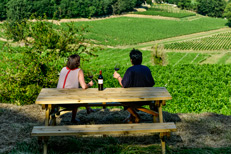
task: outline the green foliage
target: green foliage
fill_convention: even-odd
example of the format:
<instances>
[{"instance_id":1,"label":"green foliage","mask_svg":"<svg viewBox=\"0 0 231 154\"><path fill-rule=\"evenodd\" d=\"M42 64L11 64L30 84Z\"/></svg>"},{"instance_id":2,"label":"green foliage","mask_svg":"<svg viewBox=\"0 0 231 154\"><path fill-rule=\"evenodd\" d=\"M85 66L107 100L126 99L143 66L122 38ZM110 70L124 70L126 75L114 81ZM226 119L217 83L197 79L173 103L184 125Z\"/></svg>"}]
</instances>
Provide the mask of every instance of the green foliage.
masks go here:
<instances>
[{"instance_id":1,"label":"green foliage","mask_svg":"<svg viewBox=\"0 0 231 154\"><path fill-rule=\"evenodd\" d=\"M3 26L4 34L5 35L7 39L11 39L15 41L19 41L25 39L27 34L26 35L27 31L27 25L28 27L26 20L20 20L18 21L8 21L4 22Z\"/></svg>"},{"instance_id":2,"label":"green foliage","mask_svg":"<svg viewBox=\"0 0 231 154\"><path fill-rule=\"evenodd\" d=\"M167 65L167 56L164 50L164 46L162 45L155 44L157 45L153 46L153 50L151 55L153 64L156 65L160 65L164 66L162 65Z\"/></svg>"},{"instance_id":3,"label":"green foliage","mask_svg":"<svg viewBox=\"0 0 231 154\"><path fill-rule=\"evenodd\" d=\"M224 11L224 12L223 16L227 18L229 22L228 24L230 28L231 26L231 3L228 3Z\"/></svg>"},{"instance_id":4,"label":"green foliage","mask_svg":"<svg viewBox=\"0 0 231 154\"><path fill-rule=\"evenodd\" d=\"M230 39L231 32L225 32L227 33L222 33L211 36L193 40L178 42L167 44L165 46L166 49L183 50L226 50L231 49L231 37Z\"/></svg>"},{"instance_id":5,"label":"green foliage","mask_svg":"<svg viewBox=\"0 0 231 154\"><path fill-rule=\"evenodd\" d=\"M192 7L191 4L191 0L179 0L177 4L178 7L182 9L190 9Z\"/></svg>"},{"instance_id":6,"label":"green foliage","mask_svg":"<svg viewBox=\"0 0 231 154\"><path fill-rule=\"evenodd\" d=\"M110 46L123 45L129 45L146 42L172 37L188 34L216 29L223 28L228 21L223 19L218 19L206 17L200 18L196 20L190 21L183 20L179 21L173 20L159 20L138 18L120 17L118 18L111 18L106 20L102 20L82 22L78 22L74 23L76 26L85 24L89 26L89 32L86 36L86 39L93 40L95 44L112 45Z\"/></svg>"},{"instance_id":7,"label":"green foliage","mask_svg":"<svg viewBox=\"0 0 231 154\"><path fill-rule=\"evenodd\" d=\"M150 8L146 11L142 12L134 12L134 14L138 14L151 15L156 15L170 17L179 18L183 18L191 16L195 16L197 14L193 13L184 11L175 12L171 12L163 9L151 8Z\"/></svg>"},{"instance_id":8,"label":"green foliage","mask_svg":"<svg viewBox=\"0 0 231 154\"><path fill-rule=\"evenodd\" d=\"M7 4L7 19L8 19L14 22L16 21L19 22L25 18L29 18L30 14L31 16L32 3L29 2L31 1L25 0L10 0Z\"/></svg>"},{"instance_id":9,"label":"green foliage","mask_svg":"<svg viewBox=\"0 0 231 154\"><path fill-rule=\"evenodd\" d=\"M9 0L0 0L0 21L5 20L7 18L6 11L7 11L6 7L5 7Z\"/></svg>"},{"instance_id":10,"label":"green foliage","mask_svg":"<svg viewBox=\"0 0 231 154\"><path fill-rule=\"evenodd\" d=\"M222 15L226 6L226 1L224 0L197 0L198 4L197 12L200 14L209 16L214 17L222 17Z\"/></svg>"},{"instance_id":11,"label":"green foliage","mask_svg":"<svg viewBox=\"0 0 231 154\"><path fill-rule=\"evenodd\" d=\"M114 4L112 6L113 10L113 14L121 14L123 12L129 11L133 10L133 9L136 5L136 0L119 0Z\"/></svg>"},{"instance_id":12,"label":"green foliage","mask_svg":"<svg viewBox=\"0 0 231 154\"><path fill-rule=\"evenodd\" d=\"M54 18L58 19L63 18L68 18L87 17L107 15L116 14L120 14L123 12L131 11L136 6L140 6L145 0L2 0L0 3L0 20L6 19L6 17L11 20L20 20L24 18L29 18L31 14L35 13L39 16L41 16L45 13L48 18Z\"/></svg>"},{"instance_id":13,"label":"green foliage","mask_svg":"<svg viewBox=\"0 0 231 154\"><path fill-rule=\"evenodd\" d=\"M152 5L152 0L146 0L146 3L150 5Z\"/></svg>"},{"instance_id":14,"label":"green foliage","mask_svg":"<svg viewBox=\"0 0 231 154\"><path fill-rule=\"evenodd\" d=\"M136 5L138 7L142 5L144 2L145 4L145 0L137 0Z\"/></svg>"},{"instance_id":15,"label":"green foliage","mask_svg":"<svg viewBox=\"0 0 231 154\"><path fill-rule=\"evenodd\" d=\"M5 67L1 67L0 86L1 91L0 102L7 102L19 104L30 104L34 102L39 92L42 87L56 87L58 79L58 73L64 65L64 62L68 56L75 53L80 55L82 61L87 61L90 56L95 56L94 52L97 48L84 45L84 39L83 35L84 29L78 29L69 23L65 28L56 29L52 23L47 23L44 21L37 20L31 23L25 20L27 27L28 25L26 36L22 39L26 46L24 47L10 48L12 47L4 48L4 52L6 52L11 55L2 58L2 62L8 65ZM18 58L13 57L19 52Z\"/></svg>"},{"instance_id":16,"label":"green foliage","mask_svg":"<svg viewBox=\"0 0 231 154\"><path fill-rule=\"evenodd\" d=\"M195 53L185 52L187 53L179 52L169 52L168 55L168 64L170 65L187 64L199 64L205 60L212 55L208 54L200 53Z\"/></svg>"}]
</instances>

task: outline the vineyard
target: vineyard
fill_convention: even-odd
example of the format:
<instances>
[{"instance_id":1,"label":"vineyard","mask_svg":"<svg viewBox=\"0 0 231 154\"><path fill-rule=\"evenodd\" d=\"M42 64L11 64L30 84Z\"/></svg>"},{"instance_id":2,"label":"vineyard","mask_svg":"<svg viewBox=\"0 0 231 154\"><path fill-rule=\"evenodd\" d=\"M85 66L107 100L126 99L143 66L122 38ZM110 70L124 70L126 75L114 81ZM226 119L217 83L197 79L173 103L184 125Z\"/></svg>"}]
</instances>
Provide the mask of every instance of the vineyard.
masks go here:
<instances>
[{"instance_id":1,"label":"vineyard","mask_svg":"<svg viewBox=\"0 0 231 154\"><path fill-rule=\"evenodd\" d=\"M117 17L119 18L114 18L102 20L93 21L77 22L73 23L77 26L88 26L89 33L86 34L86 38L93 42L95 44L115 46L134 45L140 43L158 40L173 37L189 34L212 30L221 28L225 27L227 21L223 19L218 19L206 17L200 18L196 20L190 21L184 20L180 21L170 20L150 19L146 18L122 17ZM65 26L63 23L61 26Z\"/></svg>"},{"instance_id":2,"label":"vineyard","mask_svg":"<svg viewBox=\"0 0 231 154\"><path fill-rule=\"evenodd\" d=\"M222 33L203 38L191 40L190 41L186 41L178 42L167 44L163 47L165 47L165 49L179 50L226 50L231 49L231 32L225 32L227 33Z\"/></svg>"}]
</instances>

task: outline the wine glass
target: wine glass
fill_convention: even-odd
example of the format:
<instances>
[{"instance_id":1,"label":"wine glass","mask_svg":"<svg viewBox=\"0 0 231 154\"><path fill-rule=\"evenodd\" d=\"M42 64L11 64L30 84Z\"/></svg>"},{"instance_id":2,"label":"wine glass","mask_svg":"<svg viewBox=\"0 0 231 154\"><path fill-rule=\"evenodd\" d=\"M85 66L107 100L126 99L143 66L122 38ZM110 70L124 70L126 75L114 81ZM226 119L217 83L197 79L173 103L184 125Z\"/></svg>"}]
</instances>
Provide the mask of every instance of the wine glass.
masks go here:
<instances>
[{"instance_id":1,"label":"wine glass","mask_svg":"<svg viewBox=\"0 0 231 154\"><path fill-rule=\"evenodd\" d=\"M93 73L94 72L90 71L88 73L88 79L89 77L91 81L93 78Z\"/></svg>"},{"instance_id":2,"label":"wine glass","mask_svg":"<svg viewBox=\"0 0 231 154\"><path fill-rule=\"evenodd\" d=\"M117 71L120 69L120 64L117 63L114 68L116 72Z\"/></svg>"}]
</instances>

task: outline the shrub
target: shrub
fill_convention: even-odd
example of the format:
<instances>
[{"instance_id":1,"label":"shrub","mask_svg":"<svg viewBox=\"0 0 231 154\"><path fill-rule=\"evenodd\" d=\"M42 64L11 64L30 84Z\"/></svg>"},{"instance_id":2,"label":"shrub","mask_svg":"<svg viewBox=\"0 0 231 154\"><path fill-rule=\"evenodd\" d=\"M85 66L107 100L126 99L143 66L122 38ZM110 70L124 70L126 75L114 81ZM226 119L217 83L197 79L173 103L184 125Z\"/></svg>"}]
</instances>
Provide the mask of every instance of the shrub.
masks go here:
<instances>
[{"instance_id":1,"label":"shrub","mask_svg":"<svg viewBox=\"0 0 231 154\"><path fill-rule=\"evenodd\" d=\"M151 56L151 60L154 65L160 65L164 66L162 65L167 65L167 56L164 50L164 46L162 45L160 45L156 44L156 45L152 47L153 51Z\"/></svg>"},{"instance_id":2,"label":"shrub","mask_svg":"<svg viewBox=\"0 0 231 154\"><path fill-rule=\"evenodd\" d=\"M4 48L6 52L12 56L3 57L2 62L3 63L7 64L6 69L1 68L0 85L1 92L0 101L3 102L9 102L23 105L24 104L30 104L34 102L41 88L46 87L55 88L58 80L58 74L62 67L64 66L66 58L70 55L76 53L81 56L81 61L86 61L92 56L97 56L93 53L99 48L93 47L89 47L84 44L85 40L83 34L87 30L83 27L77 28L72 24L67 24L65 28L57 28L54 24L45 22L45 21L37 19L35 22L28 22L26 19L25 21L28 28L26 28L27 32L22 39L26 46L22 47L13 48L13 47ZM20 27L24 26L19 24Z\"/></svg>"}]
</instances>

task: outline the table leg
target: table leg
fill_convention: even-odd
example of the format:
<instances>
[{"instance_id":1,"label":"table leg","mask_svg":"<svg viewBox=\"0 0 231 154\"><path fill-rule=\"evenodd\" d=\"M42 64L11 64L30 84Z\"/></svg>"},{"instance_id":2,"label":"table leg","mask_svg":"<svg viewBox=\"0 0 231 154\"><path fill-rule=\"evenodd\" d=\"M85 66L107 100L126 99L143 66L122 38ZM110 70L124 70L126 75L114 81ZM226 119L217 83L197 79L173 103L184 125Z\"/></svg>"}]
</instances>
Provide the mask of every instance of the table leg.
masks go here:
<instances>
[{"instance_id":1,"label":"table leg","mask_svg":"<svg viewBox=\"0 0 231 154\"><path fill-rule=\"evenodd\" d=\"M163 123L163 118L162 107L162 103L160 102L158 109L159 115L159 119L160 123Z\"/></svg>"},{"instance_id":2,"label":"table leg","mask_svg":"<svg viewBox=\"0 0 231 154\"><path fill-rule=\"evenodd\" d=\"M103 106L103 109L106 109L106 105L105 107L106 102L102 102Z\"/></svg>"},{"instance_id":3,"label":"table leg","mask_svg":"<svg viewBox=\"0 0 231 154\"><path fill-rule=\"evenodd\" d=\"M160 112L158 110L160 103L160 101L158 100L153 102L155 103L153 104L152 102L150 108L151 109L155 111L157 111ZM158 115L154 116L156 115L153 116L153 121L154 123L158 123L159 119L158 121L159 118L159 112L158 114Z\"/></svg>"},{"instance_id":4,"label":"table leg","mask_svg":"<svg viewBox=\"0 0 231 154\"><path fill-rule=\"evenodd\" d=\"M50 113L52 106L51 104L47 105L46 104L45 117L45 126L49 126L50 114Z\"/></svg>"},{"instance_id":5,"label":"table leg","mask_svg":"<svg viewBox=\"0 0 231 154\"><path fill-rule=\"evenodd\" d=\"M162 154L165 154L166 153L165 142L164 138L161 138L161 142L162 150Z\"/></svg>"},{"instance_id":6,"label":"table leg","mask_svg":"<svg viewBox=\"0 0 231 154\"><path fill-rule=\"evenodd\" d=\"M159 122L162 123L163 123L163 119L162 106L165 102L164 101L160 101L159 104L158 110L159 114ZM162 154L165 154L166 153L165 144L165 137L164 139L165 135L164 133L160 133L161 144L162 148Z\"/></svg>"},{"instance_id":7,"label":"table leg","mask_svg":"<svg viewBox=\"0 0 231 154\"><path fill-rule=\"evenodd\" d=\"M43 154L47 154L48 144L48 137L43 137L44 144L43 147Z\"/></svg>"},{"instance_id":8,"label":"table leg","mask_svg":"<svg viewBox=\"0 0 231 154\"><path fill-rule=\"evenodd\" d=\"M55 116L58 111L58 106L56 105L52 105L51 109L52 107L51 112L52 110L51 117L51 125L54 126L56 125L56 116Z\"/></svg>"}]
</instances>

